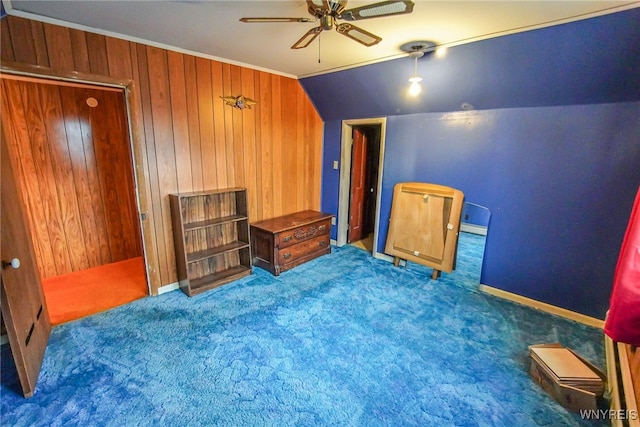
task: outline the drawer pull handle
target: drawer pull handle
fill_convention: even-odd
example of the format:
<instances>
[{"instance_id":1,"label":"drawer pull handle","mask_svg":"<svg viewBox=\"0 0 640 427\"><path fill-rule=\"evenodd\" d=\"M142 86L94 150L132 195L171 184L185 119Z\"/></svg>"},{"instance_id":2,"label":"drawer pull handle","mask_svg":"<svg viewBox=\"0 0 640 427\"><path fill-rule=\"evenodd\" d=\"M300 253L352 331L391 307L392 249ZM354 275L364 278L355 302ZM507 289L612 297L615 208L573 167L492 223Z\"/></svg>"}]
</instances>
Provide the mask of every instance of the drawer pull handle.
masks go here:
<instances>
[{"instance_id":1,"label":"drawer pull handle","mask_svg":"<svg viewBox=\"0 0 640 427\"><path fill-rule=\"evenodd\" d=\"M326 229L326 225L322 225L318 227L318 231L324 231Z\"/></svg>"},{"instance_id":2,"label":"drawer pull handle","mask_svg":"<svg viewBox=\"0 0 640 427\"><path fill-rule=\"evenodd\" d=\"M292 256L291 255L290 253L286 253L283 255L283 259L288 259Z\"/></svg>"},{"instance_id":3,"label":"drawer pull handle","mask_svg":"<svg viewBox=\"0 0 640 427\"><path fill-rule=\"evenodd\" d=\"M326 241L323 240L319 242L319 246L324 246L326 245Z\"/></svg>"},{"instance_id":4,"label":"drawer pull handle","mask_svg":"<svg viewBox=\"0 0 640 427\"><path fill-rule=\"evenodd\" d=\"M287 242L291 240L292 236L290 235L288 236L283 237L282 241L285 242Z\"/></svg>"}]
</instances>

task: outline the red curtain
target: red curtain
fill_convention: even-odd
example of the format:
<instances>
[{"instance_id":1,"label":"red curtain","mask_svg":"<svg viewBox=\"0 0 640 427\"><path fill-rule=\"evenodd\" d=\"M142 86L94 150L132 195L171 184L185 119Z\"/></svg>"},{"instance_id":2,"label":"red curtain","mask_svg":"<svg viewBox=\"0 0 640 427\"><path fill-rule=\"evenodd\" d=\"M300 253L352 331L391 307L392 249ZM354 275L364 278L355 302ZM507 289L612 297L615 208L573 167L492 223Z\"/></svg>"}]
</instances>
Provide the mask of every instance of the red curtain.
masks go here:
<instances>
[{"instance_id":1,"label":"red curtain","mask_svg":"<svg viewBox=\"0 0 640 427\"><path fill-rule=\"evenodd\" d=\"M604 329L605 333L615 341L626 343L636 346L640 346L640 186L634 204L619 256L614 277L613 291L610 303L610 307Z\"/></svg>"}]
</instances>

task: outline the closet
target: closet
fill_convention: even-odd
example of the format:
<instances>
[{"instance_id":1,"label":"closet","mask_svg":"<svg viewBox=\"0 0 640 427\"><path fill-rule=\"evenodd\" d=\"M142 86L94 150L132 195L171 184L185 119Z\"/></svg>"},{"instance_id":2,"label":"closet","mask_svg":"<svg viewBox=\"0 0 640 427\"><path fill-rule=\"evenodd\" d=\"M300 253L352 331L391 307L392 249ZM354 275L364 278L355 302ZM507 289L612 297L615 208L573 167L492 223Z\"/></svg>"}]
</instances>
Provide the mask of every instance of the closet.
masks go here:
<instances>
[{"instance_id":1,"label":"closet","mask_svg":"<svg viewBox=\"0 0 640 427\"><path fill-rule=\"evenodd\" d=\"M135 186L125 97L122 88L104 87L78 83L2 74L2 120L6 135L9 154L14 165L19 165L14 172L17 184L22 190L26 219L32 236L38 271L44 283L49 279L128 260L138 260L143 271L142 241L137 209ZM141 282L136 284L144 294L149 294L143 272Z\"/></svg>"}]
</instances>

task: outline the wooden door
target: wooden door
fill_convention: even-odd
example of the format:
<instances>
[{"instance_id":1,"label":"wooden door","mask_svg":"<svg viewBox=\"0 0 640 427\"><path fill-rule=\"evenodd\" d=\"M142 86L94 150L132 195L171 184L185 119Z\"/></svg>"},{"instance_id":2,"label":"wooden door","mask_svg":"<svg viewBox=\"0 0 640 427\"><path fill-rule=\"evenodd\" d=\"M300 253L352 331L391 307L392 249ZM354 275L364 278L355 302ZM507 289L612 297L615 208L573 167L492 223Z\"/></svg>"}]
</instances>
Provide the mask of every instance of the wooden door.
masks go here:
<instances>
[{"instance_id":1,"label":"wooden door","mask_svg":"<svg viewBox=\"0 0 640 427\"><path fill-rule=\"evenodd\" d=\"M1 285L1 305L2 317L5 323L8 337L24 396L31 397L34 392L51 330L50 320L36 264L30 233L25 221L21 194L16 186L10 159L5 142L4 129L2 129L1 174L1 238L0 249L2 262Z\"/></svg>"},{"instance_id":2,"label":"wooden door","mask_svg":"<svg viewBox=\"0 0 640 427\"><path fill-rule=\"evenodd\" d=\"M363 238L365 192L366 170L367 139L364 133L358 129L354 129L353 134L351 175L350 188L350 207L349 218L348 243L357 241Z\"/></svg>"}]
</instances>

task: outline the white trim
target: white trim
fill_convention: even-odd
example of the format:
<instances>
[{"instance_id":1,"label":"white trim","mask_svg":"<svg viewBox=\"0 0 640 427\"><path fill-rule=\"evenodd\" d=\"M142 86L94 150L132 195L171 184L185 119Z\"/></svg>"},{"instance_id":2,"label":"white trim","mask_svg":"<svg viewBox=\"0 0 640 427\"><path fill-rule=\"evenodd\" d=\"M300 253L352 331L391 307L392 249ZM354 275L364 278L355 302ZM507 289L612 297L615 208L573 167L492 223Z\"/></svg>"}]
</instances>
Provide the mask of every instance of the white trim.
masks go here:
<instances>
[{"instance_id":1,"label":"white trim","mask_svg":"<svg viewBox=\"0 0 640 427\"><path fill-rule=\"evenodd\" d=\"M593 317L582 314L546 303L506 291L486 285L480 283L479 290L485 293L514 302L531 307L536 309L581 323L590 326L602 329L604 328L604 321Z\"/></svg>"},{"instance_id":2,"label":"white trim","mask_svg":"<svg viewBox=\"0 0 640 427\"><path fill-rule=\"evenodd\" d=\"M386 129L386 117L380 118L372 118L348 120L342 120L341 145L340 176L339 181L339 199L337 225L337 241L336 246L344 246L347 242L349 205L350 185L351 154L352 134L353 126L362 125L380 125L380 134L378 174L376 206L375 210L374 225L373 247L372 254L375 258L379 254L377 251L379 236L379 226L383 171L385 149Z\"/></svg>"},{"instance_id":3,"label":"white trim","mask_svg":"<svg viewBox=\"0 0 640 427\"><path fill-rule=\"evenodd\" d=\"M383 253L379 253L379 252L372 256L374 256L374 258L382 260L388 262L393 262L394 258L390 256Z\"/></svg>"},{"instance_id":4,"label":"white trim","mask_svg":"<svg viewBox=\"0 0 640 427\"><path fill-rule=\"evenodd\" d=\"M345 121L343 121L341 131L341 145L339 170L339 195L337 221L337 246L341 247L347 243L348 223L348 213L350 189L350 169L351 161L352 127Z\"/></svg>"},{"instance_id":5,"label":"white trim","mask_svg":"<svg viewBox=\"0 0 640 427\"><path fill-rule=\"evenodd\" d=\"M177 290L181 287L179 287L179 282L175 282L170 284L162 286L158 288L158 296L172 291Z\"/></svg>"},{"instance_id":6,"label":"white trim","mask_svg":"<svg viewBox=\"0 0 640 427\"><path fill-rule=\"evenodd\" d=\"M378 252L377 251L375 255L372 255L377 259L378 259L391 263L395 262L394 261L394 257L388 255L383 253ZM407 262L406 260L400 259L399 262L399 266L406 266Z\"/></svg>"},{"instance_id":7,"label":"white trim","mask_svg":"<svg viewBox=\"0 0 640 427\"><path fill-rule=\"evenodd\" d=\"M238 66L294 79L298 81L298 76L293 75L279 71L241 62L202 53L140 38L88 26L45 16L40 15L30 12L21 11L13 8L11 0L2 0L7 15L19 17L74 29L116 38L180 53Z\"/></svg>"}]
</instances>

